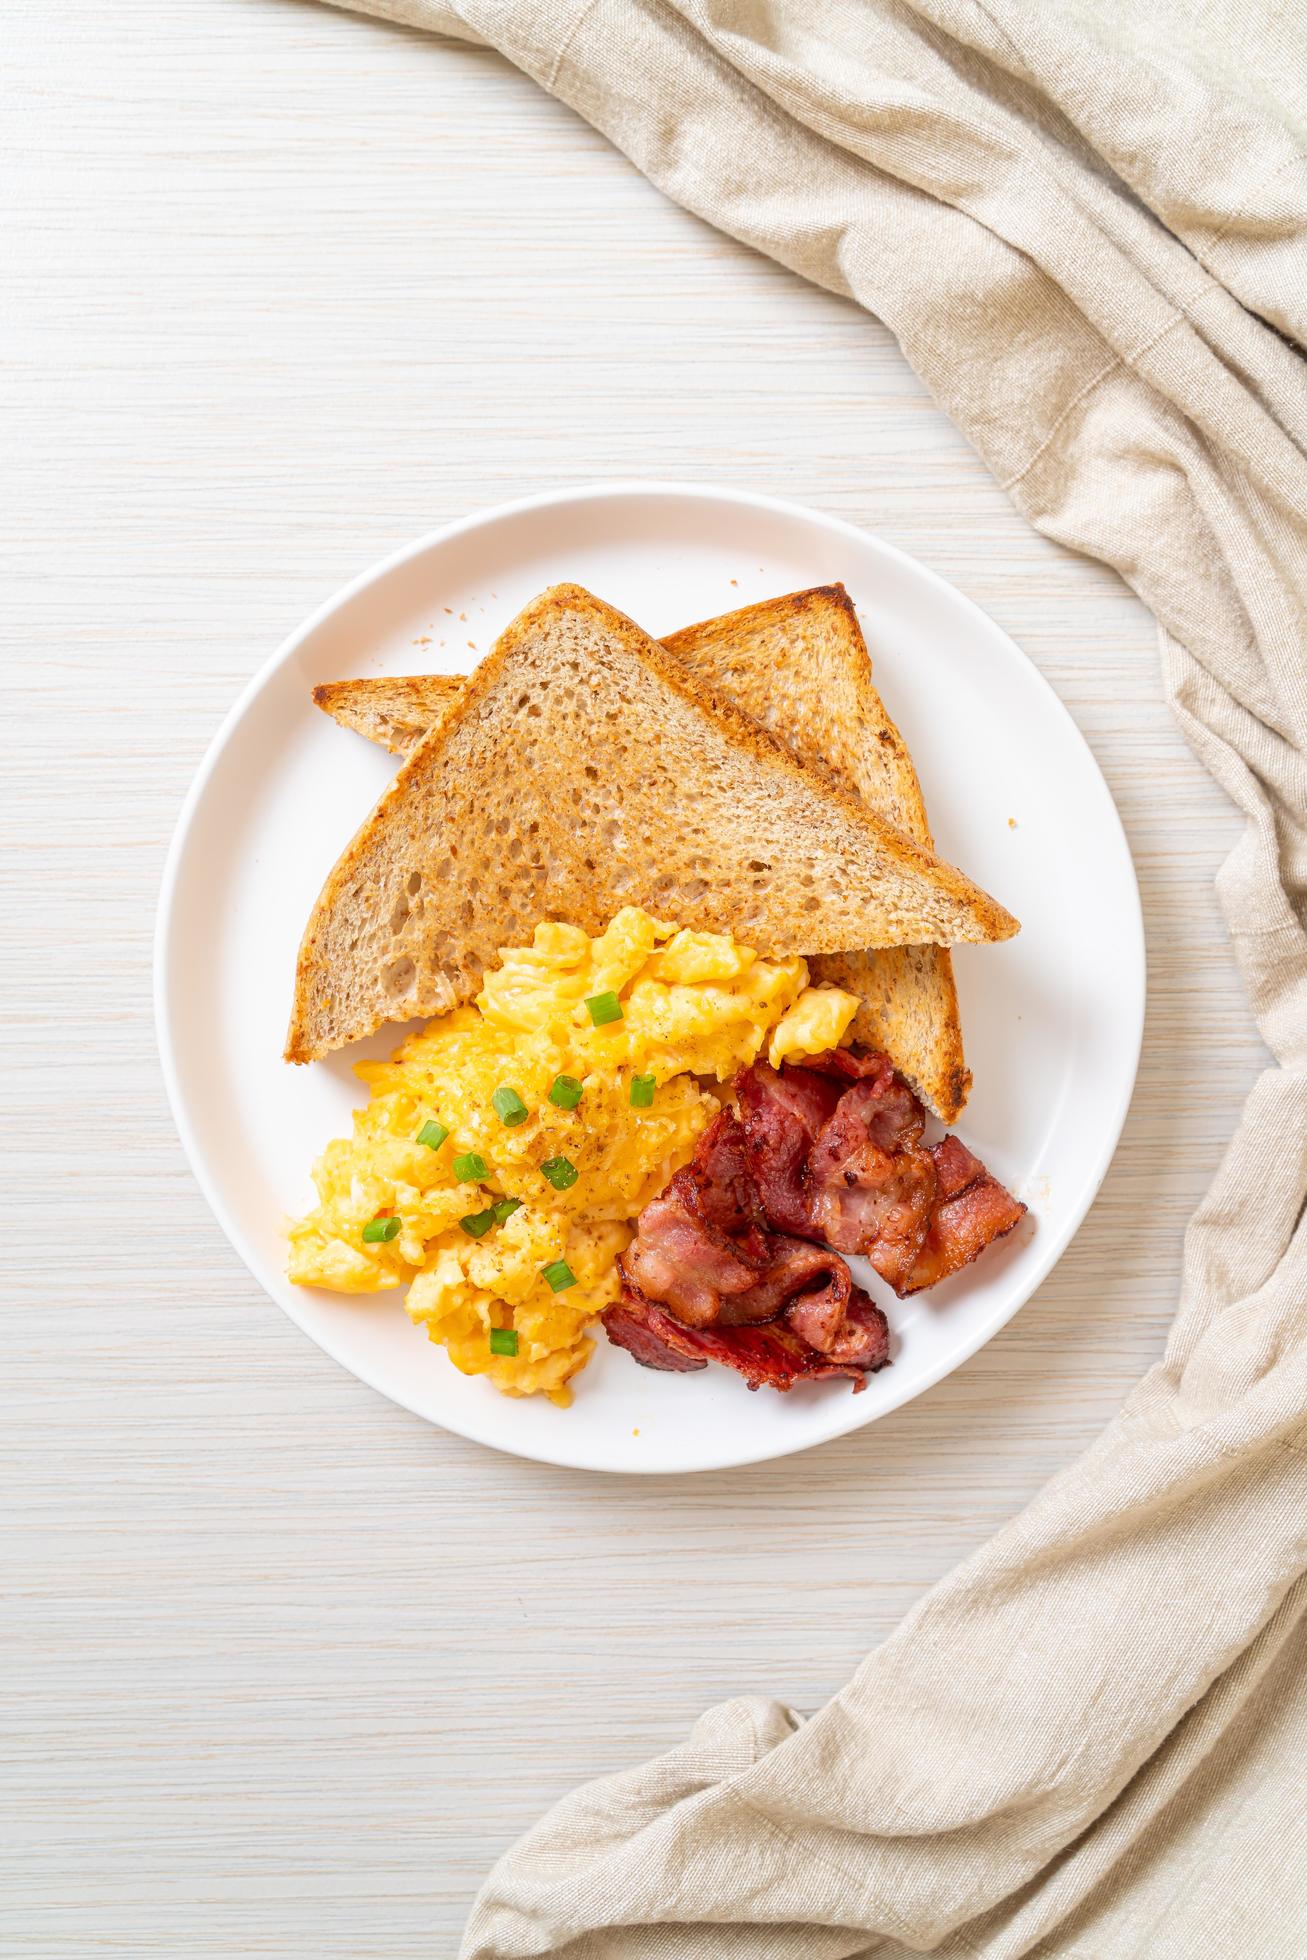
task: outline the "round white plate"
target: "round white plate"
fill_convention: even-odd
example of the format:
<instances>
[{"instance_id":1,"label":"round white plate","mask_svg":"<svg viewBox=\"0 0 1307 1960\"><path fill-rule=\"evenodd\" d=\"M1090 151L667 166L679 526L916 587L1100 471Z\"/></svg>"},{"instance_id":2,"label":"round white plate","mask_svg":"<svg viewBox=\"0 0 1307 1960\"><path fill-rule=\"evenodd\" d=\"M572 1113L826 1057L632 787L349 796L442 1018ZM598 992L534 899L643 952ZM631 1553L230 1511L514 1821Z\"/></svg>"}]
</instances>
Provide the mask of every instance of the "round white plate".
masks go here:
<instances>
[{"instance_id":1,"label":"round white plate","mask_svg":"<svg viewBox=\"0 0 1307 1960\"><path fill-rule=\"evenodd\" d=\"M364 1381L426 1419L489 1445L542 1461L607 1471L672 1472L737 1465L794 1452L877 1419L954 1370L1011 1318L1052 1267L1087 1212L1115 1148L1134 1082L1144 1013L1144 948L1138 890L1117 812L1089 750L1055 695L1016 646L968 600L919 563L847 524L771 498L692 486L628 484L551 493L477 515L426 538L356 580L297 630L249 685L218 733L187 797L164 875L156 947L156 1006L164 1076L185 1149L214 1212L250 1271L304 1332ZM928 1295L903 1303L854 1263L891 1320L894 1363L855 1395L846 1381L754 1394L723 1368L686 1375L649 1372L601 1339L569 1409L502 1397L484 1381L464 1378L406 1317L400 1295L351 1298L293 1287L284 1276L284 1218L311 1204L310 1164L365 1098L350 1063L393 1047L396 1029L322 1063L294 1068L281 1061L298 939L325 874L397 767L391 756L338 727L312 706L313 683L352 676L470 669L513 615L546 585L579 581L656 634L792 589L841 579L858 602L880 689L915 758L941 854L962 865L1024 922L1013 942L956 953L965 1042L976 1085L957 1130L1000 1179L1027 1201L1031 1215L1010 1239Z\"/></svg>"}]
</instances>

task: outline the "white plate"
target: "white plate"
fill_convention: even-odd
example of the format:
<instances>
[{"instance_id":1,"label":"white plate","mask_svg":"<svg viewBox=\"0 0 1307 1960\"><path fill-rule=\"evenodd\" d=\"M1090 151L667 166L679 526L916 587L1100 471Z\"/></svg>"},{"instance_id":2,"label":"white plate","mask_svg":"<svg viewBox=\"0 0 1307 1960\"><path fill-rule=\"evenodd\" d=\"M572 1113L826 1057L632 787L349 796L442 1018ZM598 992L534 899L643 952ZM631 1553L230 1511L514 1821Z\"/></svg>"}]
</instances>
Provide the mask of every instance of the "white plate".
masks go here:
<instances>
[{"instance_id":1,"label":"white plate","mask_svg":"<svg viewBox=\"0 0 1307 1960\"><path fill-rule=\"evenodd\" d=\"M686 486L629 484L552 493L477 515L426 538L355 581L294 633L245 691L218 733L187 797L164 875L156 947L156 1009L165 1079L184 1146L213 1211L251 1272L304 1331L361 1379L426 1419L489 1445L542 1461L609 1471L672 1472L742 1464L794 1452L877 1419L954 1370L1012 1317L1051 1268L1085 1215L1111 1159L1130 1099L1142 1031L1145 955L1137 884L1116 809L1087 746L1055 695L1013 643L968 600L919 563L845 523L767 497ZM469 669L515 612L546 585L569 579L590 587L657 635L760 598L840 579L859 604L881 691L917 762L939 847L1025 922L1015 941L956 953L967 1052L976 1083L958 1132L1032 1212L1013 1238L926 1296L904 1304L862 1272L893 1326L893 1363L856 1396L845 1381L756 1394L718 1367L689 1376L649 1372L602 1340L569 1409L503 1398L483 1381L463 1378L406 1318L400 1297L349 1298L291 1287L284 1275L284 1218L311 1203L310 1164L365 1098L349 1064L394 1046L394 1029L324 1063L294 1069L281 1060L298 938L324 876L397 765L390 756L331 723L310 702L313 683L355 675Z\"/></svg>"}]
</instances>

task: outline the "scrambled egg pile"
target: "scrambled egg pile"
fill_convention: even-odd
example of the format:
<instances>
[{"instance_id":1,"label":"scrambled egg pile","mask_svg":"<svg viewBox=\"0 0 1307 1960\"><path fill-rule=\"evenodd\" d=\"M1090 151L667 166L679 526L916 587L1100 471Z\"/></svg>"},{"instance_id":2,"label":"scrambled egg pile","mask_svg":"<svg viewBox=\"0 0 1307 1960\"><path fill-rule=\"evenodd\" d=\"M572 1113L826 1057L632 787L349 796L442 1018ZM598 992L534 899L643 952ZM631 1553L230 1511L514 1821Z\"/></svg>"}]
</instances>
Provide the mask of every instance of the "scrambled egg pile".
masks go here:
<instances>
[{"instance_id":1,"label":"scrambled egg pile","mask_svg":"<svg viewBox=\"0 0 1307 1960\"><path fill-rule=\"evenodd\" d=\"M539 924L531 947L506 949L475 1003L433 1020L386 1061L356 1065L372 1099L354 1118L353 1137L331 1141L314 1169L318 1208L290 1227L290 1278L300 1284L364 1294L409 1284L407 1311L465 1374L483 1374L510 1396L543 1393L562 1406L572 1399L567 1384L593 1352L587 1329L620 1292L616 1263L641 1209L686 1161L720 1104L700 1078L724 1082L766 1050L772 1065L837 1046L857 1009L857 997L832 987L809 988L804 959L765 960L730 937L682 930L629 906L596 938L561 924Z\"/></svg>"}]
</instances>

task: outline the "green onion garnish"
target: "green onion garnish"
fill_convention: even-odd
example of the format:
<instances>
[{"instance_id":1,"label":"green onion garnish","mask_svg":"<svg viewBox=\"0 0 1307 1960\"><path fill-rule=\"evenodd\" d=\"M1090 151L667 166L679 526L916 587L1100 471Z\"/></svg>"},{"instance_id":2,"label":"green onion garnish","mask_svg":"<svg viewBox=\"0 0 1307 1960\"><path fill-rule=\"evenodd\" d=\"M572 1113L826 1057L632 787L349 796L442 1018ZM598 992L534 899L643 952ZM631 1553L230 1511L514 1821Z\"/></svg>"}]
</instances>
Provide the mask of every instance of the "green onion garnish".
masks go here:
<instances>
[{"instance_id":1,"label":"green onion garnish","mask_svg":"<svg viewBox=\"0 0 1307 1960\"><path fill-rule=\"evenodd\" d=\"M468 1152L455 1156L453 1163L453 1173L457 1181L483 1181L487 1175L487 1167L483 1157L479 1153Z\"/></svg>"},{"instance_id":2,"label":"green onion garnish","mask_svg":"<svg viewBox=\"0 0 1307 1960\"><path fill-rule=\"evenodd\" d=\"M450 1134L447 1127L434 1120L426 1122L417 1135L417 1142L433 1150L437 1150Z\"/></svg>"},{"instance_id":3,"label":"green onion garnish","mask_svg":"<svg viewBox=\"0 0 1307 1960\"><path fill-rule=\"evenodd\" d=\"M560 1154L545 1161L540 1166L542 1174L553 1187L560 1191L568 1189L578 1181L579 1173L576 1168L566 1156Z\"/></svg>"},{"instance_id":4,"label":"green onion garnish","mask_svg":"<svg viewBox=\"0 0 1307 1960\"><path fill-rule=\"evenodd\" d=\"M652 1073L631 1077L629 1096L630 1106L637 1108L648 1108L653 1104L656 1087L656 1078Z\"/></svg>"},{"instance_id":5,"label":"green onion garnish","mask_svg":"<svg viewBox=\"0 0 1307 1960\"><path fill-rule=\"evenodd\" d=\"M560 1074L555 1080L549 1092L548 1099L552 1105L565 1110L574 1109L582 1098L583 1086L579 1080L569 1075Z\"/></svg>"},{"instance_id":6,"label":"green onion garnish","mask_svg":"<svg viewBox=\"0 0 1307 1960\"><path fill-rule=\"evenodd\" d=\"M588 998L584 1002L594 1027L599 1027L621 1020L623 1016L621 1003L616 992L609 990Z\"/></svg>"},{"instance_id":7,"label":"green onion garnish","mask_svg":"<svg viewBox=\"0 0 1307 1960\"><path fill-rule=\"evenodd\" d=\"M460 1228L473 1239L481 1239L496 1222L494 1208L488 1208L480 1212L464 1216L459 1220Z\"/></svg>"},{"instance_id":8,"label":"green onion garnish","mask_svg":"<svg viewBox=\"0 0 1307 1960\"><path fill-rule=\"evenodd\" d=\"M514 1329L491 1329L489 1335L489 1346L492 1354L514 1357L518 1354L518 1332Z\"/></svg>"},{"instance_id":9,"label":"green onion garnish","mask_svg":"<svg viewBox=\"0 0 1307 1960\"><path fill-rule=\"evenodd\" d=\"M496 1089L492 1097L492 1105L506 1128L516 1127L526 1120L529 1112L517 1091L508 1086L502 1086Z\"/></svg>"},{"instance_id":10,"label":"green onion garnish","mask_svg":"<svg viewBox=\"0 0 1307 1960\"><path fill-rule=\"evenodd\" d=\"M395 1215L379 1215L364 1225L361 1236L364 1243L390 1243L401 1231L401 1219Z\"/></svg>"},{"instance_id":11,"label":"green onion garnish","mask_svg":"<svg viewBox=\"0 0 1307 1960\"><path fill-rule=\"evenodd\" d=\"M522 1201L511 1197L505 1197L497 1201L491 1208L495 1222L501 1225L521 1206Z\"/></svg>"},{"instance_id":12,"label":"green onion garnish","mask_svg":"<svg viewBox=\"0 0 1307 1960\"><path fill-rule=\"evenodd\" d=\"M542 1268L542 1275L552 1291L556 1293L567 1289L577 1284L575 1277L565 1260L557 1260Z\"/></svg>"}]
</instances>

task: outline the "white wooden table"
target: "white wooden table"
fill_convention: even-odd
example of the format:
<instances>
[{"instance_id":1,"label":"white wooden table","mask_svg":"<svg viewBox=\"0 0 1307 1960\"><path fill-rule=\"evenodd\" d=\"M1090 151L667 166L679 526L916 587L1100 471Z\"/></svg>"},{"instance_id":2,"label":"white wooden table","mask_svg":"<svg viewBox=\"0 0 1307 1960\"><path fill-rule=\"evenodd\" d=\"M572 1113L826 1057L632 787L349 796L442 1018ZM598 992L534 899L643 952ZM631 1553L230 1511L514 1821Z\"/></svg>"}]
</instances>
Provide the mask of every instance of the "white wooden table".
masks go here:
<instances>
[{"instance_id":1,"label":"white wooden table","mask_svg":"<svg viewBox=\"0 0 1307 1960\"><path fill-rule=\"evenodd\" d=\"M5 1691L10 1700L0 1950L21 1955L426 1957L452 1953L472 1889L496 1853L569 1786L673 1744L711 1701L753 1690L815 1708L917 1597L1087 1442L1160 1348L1175 1296L1183 1225L1215 1165L1260 1055L1211 889L1236 819L1184 748L1160 700L1153 624L1112 575L1036 538L916 382L885 330L667 205L605 142L495 57L288 0L76 0L5 15L3 292L4 984ZM265 1300L220 1236L184 1165L160 1088L149 1006L150 931L163 853L185 785L234 692L303 613L379 555L463 511L564 481L640 475L732 482L785 493L863 523L931 564L990 610L1048 675L1088 735L1119 801L1144 888L1152 979L1142 1072L1120 1153L1089 1221L1044 1289L988 1351L919 1402L807 1458L688 1481L606 1481L504 1459L427 1428L344 1375Z\"/></svg>"}]
</instances>

